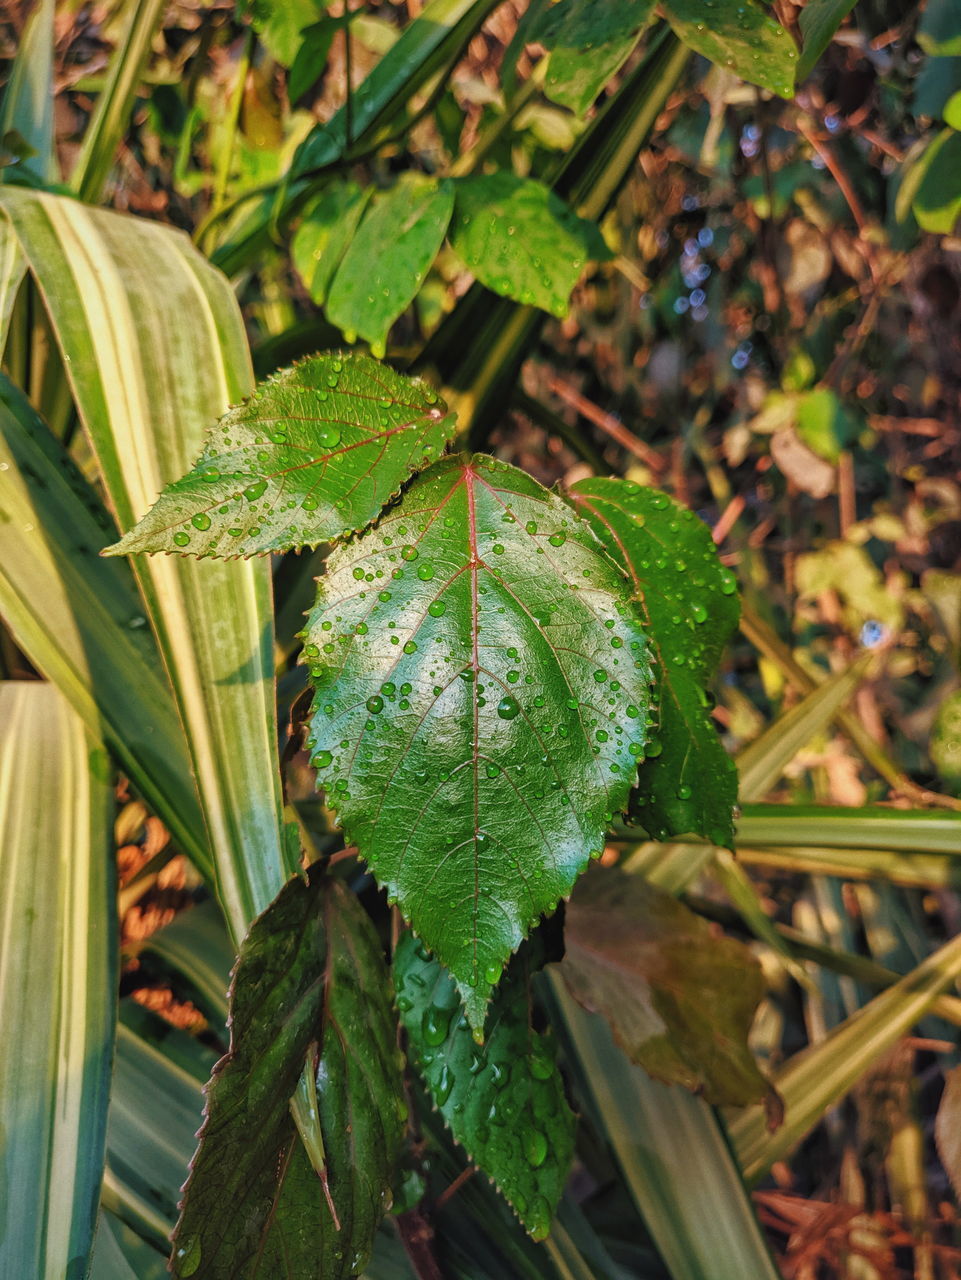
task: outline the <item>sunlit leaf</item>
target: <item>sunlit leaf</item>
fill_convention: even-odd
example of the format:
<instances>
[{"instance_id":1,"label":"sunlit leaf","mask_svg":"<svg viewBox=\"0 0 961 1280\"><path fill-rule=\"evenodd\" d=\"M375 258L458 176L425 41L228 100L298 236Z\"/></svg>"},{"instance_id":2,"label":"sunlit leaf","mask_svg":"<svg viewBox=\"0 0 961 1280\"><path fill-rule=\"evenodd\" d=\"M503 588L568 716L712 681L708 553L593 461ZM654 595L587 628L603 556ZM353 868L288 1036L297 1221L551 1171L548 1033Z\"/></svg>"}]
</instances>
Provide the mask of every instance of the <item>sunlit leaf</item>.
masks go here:
<instances>
[{"instance_id":1,"label":"sunlit leaf","mask_svg":"<svg viewBox=\"0 0 961 1280\"><path fill-rule=\"evenodd\" d=\"M589 108L607 82L629 55L654 8L654 0L621 0L616 5L603 0L561 0L541 12L526 39L543 45L552 52L543 89L548 97L581 115Z\"/></svg>"},{"instance_id":2,"label":"sunlit leaf","mask_svg":"<svg viewBox=\"0 0 961 1280\"><path fill-rule=\"evenodd\" d=\"M922 173L914 198L912 208L919 225L926 231L949 234L953 231L961 212L961 183L958 178L961 167L961 133L946 127L928 147L919 163Z\"/></svg>"},{"instance_id":3,"label":"sunlit leaf","mask_svg":"<svg viewBox=\"0 0 961 1280\"><path fill-rule=\"evenodd\" d=\"M332 182L306 213L292 240L291 249L293 262L313 301L320 306L325 302L330 284L346 249L357 229L371 193L371 188L362 188L352 181Z\"/></svg>"},{"instance_id":4,"label":"sunlit leaf","mask_svg":"<svg viewBox=\"0 0 961 1280\"><path fill-rule=\"evenodd\" d=\"M939 772L941 777L955 784L961 782L961 691L956 691L944 699L939 709L931 740L931 757Z\"/></svg>"},{"instance_id":5,"label":"sunlit leaf","mask_svg":"<svg viewBox=\"0 0 961 1280\"><path fill-rule=\"evenodd\" d=\"M409 932L402 939L393 957L398 1008L407 1031L410 1050L448 1127L472 1160L496 1184L534 1238L546 1237L568 1173L573 1152L574 1117L566 1102L550 1036L534 1031L531 1025L528 962L524 952L517 957L493 999L485 1044L478 1047L471 1035L456 986L447 972Z\"/></svg>"},{"instance_id":6,"label":"sunlit leaf","mask_svg":"<svg viewBox=\"0 0 961 1280\"><path fill-rule=\"evenodd\" d=\"M451 233L452 246L478 280L496 293L562 316L567 314L570 295L588 261L607 259L610 254L595 224L577 216L568 205L543 183L504 172L459 179L456 190L456 204Z\"/></svg>"},{"instance_id":7,"label":"sunlit leaf","mask_svg":"<svg viewBox=\"0 0 961 1280\"><path fill-rule=\"evenodd\" d=\"M309 885L295 878L254 924L241 949L231 991L231 1044L206 1089L205 1118L173 1244L172 1264L175 1276L201 1275L207 1280L238 1280L264 1273L290 1280L336 1280L356 1274L365 1263L386 1204L401 1145L405 1112L389 980L378 939L357 900L340 882L315 877ZM326 1155L326 1187L311 1165L291 1118L290 1101L306 1062L313 1062L317 1107Z\"/></svg>"},{"instance_id":8,"label":"sunlit leaf","mask_svg":"<svg viewBox=\"0 0 961 1280\"><path fill-rule=\"evenodd\" d=\"M714 698L707 687L739 615L735 576L720 564L708 529L691 512L661 492L617 479L596 478L577 482L570 490L570 500L630 576L636 590L654 648L659 684L659 725L640 773L634 809L637 818L655 839L687 833L700 833L718 845L729 845L733 837L733 808L738 795L735 766L722 747L710 713Z\"/></svg>"},{"instance_id":9,"label":"sunlit leaf","mask_svg":"<svg viewBox=\"0 0 961 1280\"><path fill-rule=\"evenodd\" d=\"M440 455L453 433L453 421L433 391L364 356L347 354L315 356L265 381L248 401L225 415L210 434L203 453L187 476L167 486L157 503L108 553L172 551L199 556L237 556L308 545L313 546L368 524L414 471Z\"/></svg>"},{"instance_id":10,"label":"sunlit leaf","mask_svg":"<svg viewBox=\"0 0 961 1280\"><path fill-rule=\"evenodd\" d=\"M703 0L664 0L662 7L675 32L688 46L720 66L731 70L743 78L786 98L792 97L798 56L797 49L791 37L765 10L765 6L753 0L717 0L708 7Z\"/></svg>"},{"instance_id":11,"label":"sunlit leaf","mask_svg":"<svg viewBox=\"0 0 961 1280\"><path fill-rule=\"evenodd\" d=\"M527 475L487 457L445 458L415 480L377 528L331 555L305 635L305 650L316 692L308 742L329 802L339 813L344 829L415 929L454 975L475 1032L481 1032L488 995L507 959L539 917L569 892L593 851L600 851L609 817L624 806L647 735L651 669L646 640L622 575L605 556L587 525Z\"/></svg>"}]
</instances>

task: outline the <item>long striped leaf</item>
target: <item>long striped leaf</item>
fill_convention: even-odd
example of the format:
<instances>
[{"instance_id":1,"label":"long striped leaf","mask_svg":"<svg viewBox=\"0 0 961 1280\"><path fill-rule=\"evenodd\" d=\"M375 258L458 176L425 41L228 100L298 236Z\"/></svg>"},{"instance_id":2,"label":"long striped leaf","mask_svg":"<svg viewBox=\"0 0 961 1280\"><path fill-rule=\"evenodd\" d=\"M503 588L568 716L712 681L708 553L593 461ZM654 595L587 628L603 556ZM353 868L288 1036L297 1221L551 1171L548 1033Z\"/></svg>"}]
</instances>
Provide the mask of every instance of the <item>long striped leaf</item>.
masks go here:
<instances>
[{"instance_id":1,"label":"long striped leaf","mask_svg":"<svg viewBox=\"0 0 961 1280\"><path fill-rule=\"evenodd\" d=\"M11 221L47 307L82 422L94 446L108 498L123 533L152 505L164 484L181 476L199 452L205 428L250 390L251 374L241 316L227 282L196 253L182 234L153 223L87 207L66 198L9 188L1 192L0 207ZM134 565L185 727L215 861L219 892L233 932L240 937L251 919L271 901L286 877L277 768L269 566L264 562L223 565L157 557Z\"/></svg>"},{"instance_id":2,"label":"long striped leaf","mask_svg":"<svg viewBox=\"0 0 961 1280\"><path fill-rule=\"evenodd\" d=\"M838 849L872 848L911 853L947 854L957 857L961 852L961 815L943 810L900 810L892 808L870 807L851 809L812 805L759 805L745 805L743 814L737 825L736 846L813 846Z\"/></svg>"},{"instance_id":3,"label":"long striped leaf","mask_svg":"<svg viewBox=\"0 0 961 1280\"><path fill-rule=\"evenodd\" d=\"M38 682L11 682L0 685L0 876L5 887L0 913L0 1017L5 1047L0 1057L0 1132L3 1136L4 1191L0 1199L0 1275L42 1280L82 1280L94 1230L97 1196L103 1166L108 1094L116 1012L110 831L111 799L106 755L52 684Z\"/></svg>"},{"instance_id":4,"label":"long striped leaf","mask_svg":"<svg viewBox=\"0 0 961 1280\"><path fill-rule=\"evenodd\" d=\"M38 0L25 24L11 73L5 86L0 114L0 138L13 130L35 154L22 159L17 167L30 173L35 180L54 181L58 174L53 144L54 72L53 64L55 0Z\"/></svg>"}]
</instances>

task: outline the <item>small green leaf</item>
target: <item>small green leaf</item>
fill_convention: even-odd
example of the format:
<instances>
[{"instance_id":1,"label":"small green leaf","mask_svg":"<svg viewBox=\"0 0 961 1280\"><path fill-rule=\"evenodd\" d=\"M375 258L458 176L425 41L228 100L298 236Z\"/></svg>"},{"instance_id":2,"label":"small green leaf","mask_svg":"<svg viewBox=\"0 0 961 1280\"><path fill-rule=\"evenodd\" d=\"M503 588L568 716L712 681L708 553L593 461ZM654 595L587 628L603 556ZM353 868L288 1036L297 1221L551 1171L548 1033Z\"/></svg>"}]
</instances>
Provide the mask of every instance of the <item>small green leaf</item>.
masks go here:
<instances>
[{"instance_id":1,"label":"small green leaf","mask_svg":"<svg viewBox=\"0 0 961 1280\"><path fill-rule=\"evenodd\" d=\"M352 181L336 181L326 188L318 200L308 211L293 238L291 248L293 262L313 301L320 306L325 302L331 282L346 249L354 235L367 205L372 189L361 187Z\"/></svg>"},{"instance_id":2,"label":"small green leaf","mask_svg":"<svg viewBox=\"0 0 961 1280\"><path fill-rule=\"evenodd\" d=\"M961 133L946 127L928 147L919 163L922 173L912 207L918 223L924 230L936 233L952 234L961 212Z\"/></svg>"},{"instance_id":3,"label":"small green leaf","mask_svg":"<svg viewBox=\"0 0 961 1280\"><path fill-rule=\"evenodd\" d=\"M829 45L835 33L845 18L854 7L856 0L807 0L798 20L803 40L803 48L797 68L797 81L805 79Z\"/></svg>"},{"instance_id":4,"label":"small green leaf","mask_svg":"<svg viewBox=\"0 0 961 1280\"><path fill-rule=\"evenodd\" d=\"M849 447L857 436L859 425L853 414L841 404L835 392L829 388L816 388L801 395L797 401L796 420L797 433L807 446L817 454L833 464L837 463L843 450Z\"/></svg>"},{"instance_id":5,"label":"small green leaf","mask_svg":"<svg viewBox=\"0 0 961 1280\"><path fill-rule=\"evenodd\" d=\"M611 257L595 224L578 217L565 202L542 183L502 172L457 180L456 208L451 233L452 246L477 279L496 293L561 316L567 313L570 295L588 261Z\"/></svg>"},{"instance_id":6,"label":"small green leaf","mask_svg":"<svg viewBox=\"0 0 961 1280\"><path fill-rule=\"evenodd\" d=\"M765 12L765 8L754 0L717 0L709 6L702 0L664 0L663 9L669 22L680 39L696 52L747 80L788 99L793 95L798 55L795 44L784 28Z\"/></svg>"},{"instance_id":7,"label":"small green leaf","mask_svg":"<svg viewBox=\"0 0 961 1280\"><path fill-rule=\"evenodd\" d=\"M346 26L346 17L339 16L335 18L325 18L301 29L300 42L290 66L287 81L288 99L293 106L300 98L320 76L324 69L335 34Z\"/></svg>"},{"instance_id":8,"label":"small green leaf","mask_svg":"<svg viewBox=\"0 0 961 1280\"><path fill-rule=\"evenodd\" d=\"M378 1224L389 1201L390 1186L403 1141L405 1109L389 980L378 939L357 900L340 882L318 877L292 880L253 925L242 946L231 990L231 1045L206 1088L205 1118L173 1241L172 1268L176 1276L202 1275L205 1280L246 1280L260 1274L298 1280L311 1275L337 1280L358 1274L367 1261ZM312 1168L291 1118L290 1101L306 1061L315 1064L316 1095L327 1160L326 1187Z\"/></svg>"},{"instance_id":9,"label":"small green leaf","mask_svg":"<svg viewBox=\"0 0 961 1280\"><path fill-rule=\"evenodd\" d=\"M453 209L454 197L451 183L408 172L388 191L375 196L370 208L344 255L329 290L327 316L353 342L357 334L369 342L374 353L383 355L390 326L406 309L420 289L445 236Z\"/></svg>"},{"instance_id":10,"label":"small green leaf","mask_svg":"<svg viewBox=\"0 0 961 1280\"><path fill-rule=\"evenodd\" d=\"M308 742L330 805L339 812L345 831L414 928L453 974L479 1038L490 993L506 961L539 917L570 891L593 851L600 851L607 822L625 805L647 737L651 674L648 646L625 579L569 507L522 472L485 456L445 458L415 480L375 529L331 554L307 623L305 651L316 693Z\"/></svg>"},{"instance_id":11,"label":"small green leaf","mask_svg":"<svg viewBox=\"0 0 961 1280\"><path fill-rule=\"evenodd\" d=\"M604 86L628 57L653 10L655 0L621 0L615 5L606 0L561 0L542 12L527 39L544 45L551 53L544 88L545 95L581 116L590 107Z\"/></svg>"},{"instance_id":12,"label":"small green leaf","mask_svg":"<svg viewBox=\"0 0 961 1280\"><path fill-rule=\"evenodd\" d=\"M631 1059L663 1083L680 1084L716 1104L745 1105L764 1096L769 1089L748 1048L747 1037L765 986L760 967L746 947L732 939L715 937L710 925L673 897L637 875L599 869L585 876L576 888L565 914L565 955L560 969L573 995L589 1011L602 1013L611 1025L616 1039Z\"/></svg>"},{"instance_id":13,"label":"small green leaf","mask_svg":"<svg viewBox=\"0 0 961 1280\"><path fill-rule=\"evenodd\" d=\"M570 489L570 500L630 576L642 601L642 610L654 647L660 694L659 728L640 772L634 814L655 839L695 832L720 845L730 845L733 838L733 808L737 798L737 770L720 743L710 714L714 696L706 689L739 616L735 576L720 564L708 529L689 511L661 492L617 479L596 478L578 482Z\"/></svg>"},{"instance_id":14,"label":"small green leaf","mask_svg":"<svg viewBox=\"0 0 961 1280\"><path fill-rule=\"evenodd\" d=\"M267 51L283 66L289 67L293 64L302 45L304 31L322 18L328 6L325 0L256 0L250 7L252 23Z\"/></svg>"},{"instance_id":15,"label":"small green leaf","mask_svg":"<svg viewBox=\"0 0 961 1280\"><path fill-rule=\"evenodd\" d=\"M961 781L961 691L955 691L942 702L938 712L931 740L931 757L941 777L955 786Z\"/></svg>"},{"instance_id":16,"label":"small green leaf","mask_svg":"<svg viewBox=\"0 0 961 1280\"><path fill-rule=\"evenodd\" d=\"M393 958L398 1008L409 1038L409 1049L444 1120L473 1163L492 1179L534 1239L546 1238L568 1174L573 1153L575 1118L566 1102L551 1036L535 1032L531 1026L528 964L523 953L516 958L493 999L487 1040L483 1048L475 1044L463 1015L456 985L447 972L409 932L401 940Z\"/></svg>"},{"instance_id":17,"label":"small green leaf","mask_svg":"<svg viewBox=\"0 0 961 1280\"><path fill-rule=\"evenodd\" d=\"M317 545L370 523L413 472L439 456L453 435L453 418L432 390L360 354L314 356L270 378L242 405L229 411L212 431L201 456L187 476L168 485L152 509L105 554L170 551L186 555L226 557Z\"/></svg>"}]
</instances>

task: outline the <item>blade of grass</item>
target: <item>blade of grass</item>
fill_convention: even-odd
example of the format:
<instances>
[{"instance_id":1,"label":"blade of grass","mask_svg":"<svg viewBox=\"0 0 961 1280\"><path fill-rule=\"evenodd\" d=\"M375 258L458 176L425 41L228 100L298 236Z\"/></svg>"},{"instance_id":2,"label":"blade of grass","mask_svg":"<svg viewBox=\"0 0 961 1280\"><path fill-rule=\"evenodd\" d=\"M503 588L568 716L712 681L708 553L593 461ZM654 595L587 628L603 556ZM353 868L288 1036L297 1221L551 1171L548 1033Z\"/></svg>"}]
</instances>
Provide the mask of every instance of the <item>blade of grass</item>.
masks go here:
<instances>
[{"instance_id":1,"label":"blade of grass","mask_svg":"<svg viewBox=\"0 0 961 1280\"><path fill-rule=\"evenodd\" d=\"M738 822L736 840L738 847L808 846L829 849L884 849L897 852L954 855L961 853L961 817L947 812L871 807L850 809L813 805L746 805Z\"/></svg>"},{"instance_id":2,"label":"blade of grass","mask_svg":"<svg viewBox=\"0 0 961 1280\"><path fill-rule=\"evenodd\" d=\"M12 130L36 153L20 160L16 168L28 171L39 182L54 182L58 177L53 143L54 75L53 69L55 0L38 0L27 20L4 92L0 118L0 139ZM0 167L0 182L4 170Z\"/></svg>"},{"instance_id":3,"label":"blade of grass","mask_svg":"<svg viewBox=\"0 0 961 1280\"><path fill-rule=\"evenodd\" d=\"M7 1049L0 1057L0 1130L3 1134L5 1186L0 1205L0 1274L49 1280L82 1275L93 1238L98 1188L102 1173L115 1019L116 947L112 927L111 796L107 756L53 685L42 682L10 682L0 685L0 873L5 889L0 918L0 1017Z\"/></svg>"}]
</instances>

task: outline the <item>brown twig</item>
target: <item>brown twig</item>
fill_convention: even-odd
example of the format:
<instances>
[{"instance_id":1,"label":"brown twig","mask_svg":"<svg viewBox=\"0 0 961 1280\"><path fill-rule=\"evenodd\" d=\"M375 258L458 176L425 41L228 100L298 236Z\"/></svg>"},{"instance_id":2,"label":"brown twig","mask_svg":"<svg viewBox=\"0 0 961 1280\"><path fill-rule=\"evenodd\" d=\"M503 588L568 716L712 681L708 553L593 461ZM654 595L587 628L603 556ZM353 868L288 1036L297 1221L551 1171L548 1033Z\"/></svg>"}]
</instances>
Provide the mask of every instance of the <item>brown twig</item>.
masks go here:
<instances>
[{"instance_id":1,"label":"brown twig","mask_svg":"<svg viewBox=\"0 0 961 1280\"><path fill-rule=\"evenodd\" d=\"M668 465L662 457L625 427L613 416L600 408L567 383L552 374L547 381L548 388L613 439L623 448L640 460L656 474L661 475Z\"/></svg>"}]
</instances>

